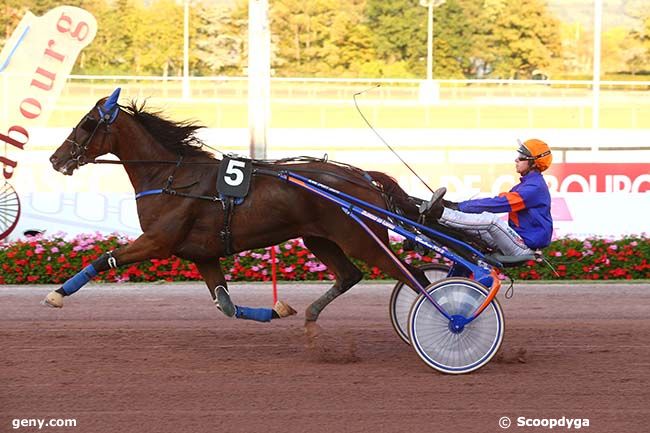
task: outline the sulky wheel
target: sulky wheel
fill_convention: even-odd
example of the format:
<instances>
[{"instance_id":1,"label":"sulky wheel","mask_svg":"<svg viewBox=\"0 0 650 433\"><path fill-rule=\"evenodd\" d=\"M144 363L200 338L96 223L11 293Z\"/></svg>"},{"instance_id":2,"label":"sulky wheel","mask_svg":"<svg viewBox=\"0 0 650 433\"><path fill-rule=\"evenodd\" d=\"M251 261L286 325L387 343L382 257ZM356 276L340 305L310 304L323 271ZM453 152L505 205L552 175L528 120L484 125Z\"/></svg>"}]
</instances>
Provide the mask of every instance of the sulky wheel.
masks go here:
<instances>
[{"instance_id":1,"label":"sulky wheel","mask_svg":"<svg viewBox=\"0 0 650 433\"><path fill-rule=\"evenodd\" d=\"M12 186L7 181L0 188L0 240L4 239L13 231L17 224L20 216L20 201L18 195Z\"/></svg>"},{"instance_id":2,"label":"sulky wheel","mask_svg":"<svg viewBox=\"0 0 650 433\"><path fill-rule=\"evenodd\" d=\"M405 343L410 344L408 332L408 318L411 307L419 294L403 283L399 282L395 285L390 298L389 309L391 324L398 335ZM430 283L436 282L446 277L450 268L447 265L428 263L417 267L424 271L426 276Z\"/></svg>"},{"instance_id":3,"label":"sulky wheel","mask_svg":"<svg viewBox=\"0 0 650 433\"><path fill-rule=\"evenodd\" d=\"M462 326L462 317L467 318L480 306L487 297L488 291L480 283L464 278L448 278L427 287L427 291L436 301L461 326L456 326L439 312L423 294L419 295L411 308L408 321L408 328L412 346L421 359L429 366L443 373L458 374L471 372L483 366L496 354L502 342L504 333L504 317L496 297L474 321Z\"/></svg>"}]
</instances>

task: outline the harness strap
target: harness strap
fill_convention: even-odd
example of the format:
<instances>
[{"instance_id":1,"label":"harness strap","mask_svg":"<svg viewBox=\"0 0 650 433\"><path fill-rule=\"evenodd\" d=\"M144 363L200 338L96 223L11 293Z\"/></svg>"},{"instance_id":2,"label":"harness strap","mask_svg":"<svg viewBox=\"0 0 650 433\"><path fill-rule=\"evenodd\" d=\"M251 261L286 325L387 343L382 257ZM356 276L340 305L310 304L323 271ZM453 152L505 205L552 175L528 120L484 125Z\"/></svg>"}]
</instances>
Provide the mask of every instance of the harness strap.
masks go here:
<instances>
[{"instance_id":1,"label":"harness strap","mask_svg":"<svg viewBox=\"0 0 650 433\"><path fill-rule=\"evenodd\" d=\"M230 195L222 199L222 203L224 211L224 224L223 228L220 233L220 237L224 246L225 255L230 256L234 251L232 244L232 240L231 223L234 205L233 204L234 199Z\"/></svg>"},{"instance_id":2,"label":"harness strap","mask_svg":"<svg viewBox=\"0 0 650 433\"><path fill-rule=\"evenodd\" d=\"M140 198L145 196L159 194L163 193L163 189L155 189L153 190L149 190L138 193L136 193L135 198L136 200Z\"/></svg>"}]
</instances>

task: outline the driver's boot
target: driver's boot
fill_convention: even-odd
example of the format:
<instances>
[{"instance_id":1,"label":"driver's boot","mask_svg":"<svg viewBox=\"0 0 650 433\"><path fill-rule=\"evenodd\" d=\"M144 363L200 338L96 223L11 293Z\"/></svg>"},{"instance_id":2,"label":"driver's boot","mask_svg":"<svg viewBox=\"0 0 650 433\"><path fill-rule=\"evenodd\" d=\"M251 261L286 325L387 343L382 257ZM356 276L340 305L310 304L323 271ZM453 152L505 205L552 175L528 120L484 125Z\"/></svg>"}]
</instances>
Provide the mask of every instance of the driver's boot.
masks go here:
<instances>
[{"instance_id":1,"label":"driver's boot","mask_svg":"<svg viewBox=\"0 0 650 433\"><path fill-rule=\"evenodd\" d=\"M419 213L425 217L425 220L431 223L437 221L441 217L444 210L443 198L447 191L446 187L441 187L435 191L429 201L425 201L421 204L419 209Z\"/></svg>"}]
</instances>

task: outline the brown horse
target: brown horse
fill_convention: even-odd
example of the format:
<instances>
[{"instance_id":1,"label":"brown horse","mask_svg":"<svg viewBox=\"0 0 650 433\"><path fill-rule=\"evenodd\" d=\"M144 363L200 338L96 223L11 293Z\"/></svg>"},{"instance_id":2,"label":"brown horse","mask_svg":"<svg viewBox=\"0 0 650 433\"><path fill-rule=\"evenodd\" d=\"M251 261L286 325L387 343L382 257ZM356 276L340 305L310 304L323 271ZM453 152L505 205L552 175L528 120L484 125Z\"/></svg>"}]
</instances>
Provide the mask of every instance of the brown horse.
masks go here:
<instances>
[{"instance_id":1,"label":"brown horse","mask_svg":"<svg viewBox=\"0 0 650 433\"><path fill-rule=\"evenodd\" d=\"M408 284L405 277L381 248L335 204L271 175L269 171L292 170L383 208L392 200L412 219L418 214L415 203L388 175L370 172L374 182L361 170L345 165L312 160L300 162L260 162L255 166L265 168L253 174L248 195L242 203L233 207L230 214L224 212L223 201L205 199L218 197L216 189L219 160L200 148L202 144L194 134L201 127L191 123L170 121L133 103L125 107L116 104L119 90L110 97L102 99L79 123L50 159L53 169L70 176L75 169L109 153L117 156L124 167L136 193L166 188L166 193L145 195L137 199L137 210L143 234L130 244L103 255L92 264L93 269L86 268L45 299L49 305L61 307L64 296L72 294L99 272L115 267L155 258L160 259L174 255L194 262L205 281L214 301L227 315L240 317L238 307L230 300L219 258L237 252L279 244L289 239L302 237L305 245L336 276L334 285L305 310L306 325L314 325L323 308L362 279L362 273L347 257L354 257L379 268L394 278ZM389 242L386 229L377 225L373 230L384 244ZM428 282L421 272L406 265L425 286ZM258 315L243 311L241 317L260 320ZM293 312L274 311L272 318L283 317ZM229 226L230 235L224 240L223 231ZM264 315L264 321L272 319Z\"/></svg>"}]
</instances>

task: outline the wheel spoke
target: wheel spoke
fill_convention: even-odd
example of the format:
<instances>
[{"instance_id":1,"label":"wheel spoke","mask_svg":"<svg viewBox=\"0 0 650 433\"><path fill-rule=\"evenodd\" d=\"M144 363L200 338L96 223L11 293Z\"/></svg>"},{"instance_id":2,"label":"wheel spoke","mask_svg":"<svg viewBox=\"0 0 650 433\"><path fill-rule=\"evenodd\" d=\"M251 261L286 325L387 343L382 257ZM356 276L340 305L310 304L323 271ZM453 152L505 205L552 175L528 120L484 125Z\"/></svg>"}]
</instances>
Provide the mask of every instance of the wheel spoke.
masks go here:
<instances>
[{"instance_id":1,"label":"wheel spoke","mask_svg":"<svg viewBox=\"0 0 650 433\"><path fill-rule=\"evenodd\" d=\"M501 311L496 300L492 301L487 309L477 318L457 333L451 330L446 319L423 297L419 297L411 319L413 328L412 345L422 360L434 369L449 373L459 373L471 371L480 367L490 360L499 348L503 334L503 320ZM487 291L479 284L471 280L451 278L430 286L427 290L440 306L451 315L460 315L467 318L487 297Z\"/></svg>"},{"instance_id":2,"label":"wheel spoke","mask_svg":"<svg viewBox=\"0 0 650 433\"><path fill-rule=\"evenodd\" d=\"M3 239L11 233L17 224L20 214L20 202L17 194L11 185L7 182L5 182L0 189L0 239Z\"/></svg>"},{"instance_id":3,"label":"wheel spoke","mask_svg":"<svg viewBox=\"0 0 650 433\"><path fill-rule=\"evenodd\" d=\"M390 301L390 315L391 323L400 338L407 343L409 343L408 324L411 307L419 294L407 286L400 282L395 285ZM448 267L440 264L433 264L429 263L418 266L424 273L426 277L431 283L439 281L447 275L448 271ZM433 313L440 315L437 311Z\"/></svg>"}]
</instances>

